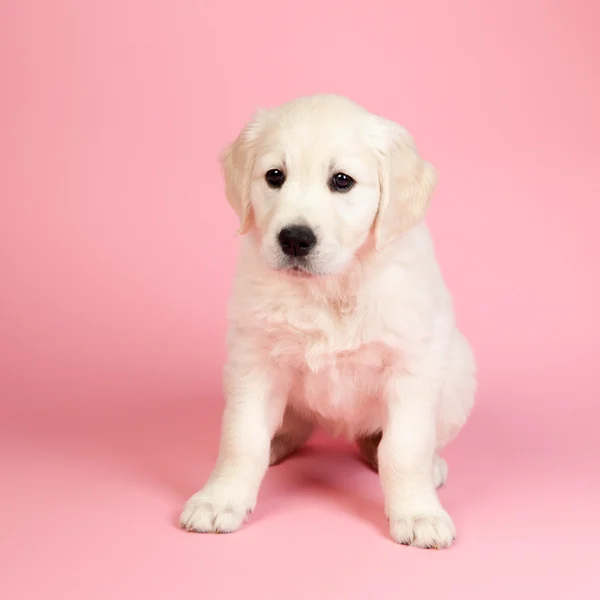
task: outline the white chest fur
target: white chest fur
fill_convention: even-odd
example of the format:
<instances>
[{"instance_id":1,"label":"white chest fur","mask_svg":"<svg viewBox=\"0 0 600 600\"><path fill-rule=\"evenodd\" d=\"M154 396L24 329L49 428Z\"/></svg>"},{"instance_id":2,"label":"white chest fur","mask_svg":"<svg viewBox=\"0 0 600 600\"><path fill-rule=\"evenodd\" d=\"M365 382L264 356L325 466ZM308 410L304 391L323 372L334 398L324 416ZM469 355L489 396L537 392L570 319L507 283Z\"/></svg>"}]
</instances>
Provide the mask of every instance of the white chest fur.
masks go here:
<instances>
[{"instance_id":1,"label":"white chest fur","mask_svg":"<svg viewBox=\"0 0 600 600\"><path fill-rule=\"evenodd\" d=\"M307 305L290 310L289 301L277 305L263 321L269 360L285 369L292 377L290 400L301 410L309 412L320 420L322 424L335 433L351 436L380 429L382 421L381 404L381 390L388 368L398 361L398 353L383 341L379 322L368 322L369 311L357 311L351 305L343 306L328 303Z\"/></svg>"}]
</instances>

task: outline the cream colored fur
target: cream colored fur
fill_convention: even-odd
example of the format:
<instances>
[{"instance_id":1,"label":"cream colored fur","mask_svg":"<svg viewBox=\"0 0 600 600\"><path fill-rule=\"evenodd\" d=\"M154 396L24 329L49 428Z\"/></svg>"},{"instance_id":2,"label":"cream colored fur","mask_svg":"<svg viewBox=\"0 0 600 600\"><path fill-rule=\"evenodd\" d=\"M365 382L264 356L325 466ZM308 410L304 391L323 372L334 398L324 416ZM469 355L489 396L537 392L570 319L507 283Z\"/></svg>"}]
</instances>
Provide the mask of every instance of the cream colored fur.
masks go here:
<instances>
[{"instance_id":1,"label":"cream colored fur","mask_svg":"<svg viewBox=\"0 0 600 600\"><path fill-rule=\"evenodd\" d=\"M399 543L438 548L449 546L455 537L455 527L440 502L435 488L446 480L447 463L436 453L454 438L467 419L475 396L475 365L470 346L457 328L451 299L440 273L429 234L422 221L437 179L434 168L420 157L411 136L403 128L337 96L325 95L300 99L257 115L223 156L227 198L240 219L241 251L230 312L229 356L225 371L226 402L219 459L206 485L186 503L181 518L182 527L199 532L227 532L237 530L255 506L260 484L269 464L279 461L307 440L315 423L359 441L367 459L379 470L392 539ZM276 240L280 229L295 224L309 225L316 233L318 243L300 270L292 271ZM357 180L352 190L343 194L332 192L326 183L333 173L342 171ZM284 170L287 178L281 189L272 189L265 181L265 172L275 168Z\"/></svg>"}]
</instances>

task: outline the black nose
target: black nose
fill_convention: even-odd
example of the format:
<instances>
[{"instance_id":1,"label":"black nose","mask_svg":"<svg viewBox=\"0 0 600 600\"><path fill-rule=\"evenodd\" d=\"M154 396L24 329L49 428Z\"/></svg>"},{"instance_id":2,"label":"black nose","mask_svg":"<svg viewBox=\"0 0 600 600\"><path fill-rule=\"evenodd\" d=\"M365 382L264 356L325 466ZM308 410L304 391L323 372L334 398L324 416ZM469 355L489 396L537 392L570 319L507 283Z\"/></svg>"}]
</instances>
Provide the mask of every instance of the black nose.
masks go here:
<instances>
[{"instance_id":1,"label":"black nose","mask_svg":"<svg viewBox=\"0 0 600 600\"><path fill-rule=\"evenodd\" d=\"M281 248L286 255L296 257L303 257L309 254L309 253L316 243L317 240L313 230L306 226L292 226L287 228L282 229L278 237Z\"/></svg>"}]
</instances>

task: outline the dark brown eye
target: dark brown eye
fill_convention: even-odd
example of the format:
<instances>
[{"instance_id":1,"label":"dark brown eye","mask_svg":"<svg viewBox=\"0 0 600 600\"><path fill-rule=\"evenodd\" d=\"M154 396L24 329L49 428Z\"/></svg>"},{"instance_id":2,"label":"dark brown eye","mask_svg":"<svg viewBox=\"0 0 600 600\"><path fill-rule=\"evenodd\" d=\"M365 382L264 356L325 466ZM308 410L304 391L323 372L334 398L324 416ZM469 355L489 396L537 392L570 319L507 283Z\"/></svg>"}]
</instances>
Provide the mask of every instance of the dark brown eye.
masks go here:
<instances>
[{"instance_id":1,"label":"dark brown eye","mask_svg":"<svg viewBox=\"0 0 600 600\"><path fill-rule=\"evenodd\" d=\"M332 191L341 192L341 193L349 191L356 182L348 175L342 172L334 174L329 183L329 186Z\"/></svg>"},{"instance_id":2,"label":"dark brown eye","mask_svg":"<svg viewBox=\"0 0 600 600\"><path fill-rule=\"evenodd\" d=\"M266 172L265 178L268 184L272 188L281 188L285 181L285 176L284 172L278 169L272 169Z\"/></svg>"}]
</instances>

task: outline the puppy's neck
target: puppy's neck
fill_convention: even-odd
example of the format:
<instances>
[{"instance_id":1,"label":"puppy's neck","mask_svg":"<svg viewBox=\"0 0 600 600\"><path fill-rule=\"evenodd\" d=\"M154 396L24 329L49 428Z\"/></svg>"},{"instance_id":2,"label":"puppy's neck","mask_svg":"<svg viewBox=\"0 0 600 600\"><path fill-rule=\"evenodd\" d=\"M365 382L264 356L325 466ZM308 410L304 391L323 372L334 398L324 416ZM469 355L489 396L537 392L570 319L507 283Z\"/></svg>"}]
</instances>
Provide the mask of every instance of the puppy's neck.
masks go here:
<instances>
[{"instance_id":1,"label":"puppy's neck","mask_svg":"<svg viewBox=\"0 0 600 600\"><path fill-rule=\"evenodd\" d=\"M347 314L355 311L359 291L364 277L363 264L356 256L350 265L342 274L332 277L318 277L306 279L303 283L305 283L312 301L321 302L330 306L333 311L340 314Z\"/></svg>"},{"instance_id":2,"label":"puppy's neck","mask_svg":"<svg viewBox=\"0 0 600 600\"><path fill-rule=\"evenodd\" d=\"M357 252L349 266L338 276L308 278L301 281L305 286L310 295L310 299L314 301L320 301L327 304L336 312L340 314L348 314L355 310L361 289L364 289L366 283L372 275L376 263L386 259L385 253L376 250L373 238L370 235L363 245Z\"/></svg>"}]
</instances>

